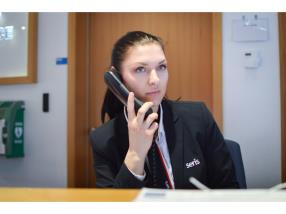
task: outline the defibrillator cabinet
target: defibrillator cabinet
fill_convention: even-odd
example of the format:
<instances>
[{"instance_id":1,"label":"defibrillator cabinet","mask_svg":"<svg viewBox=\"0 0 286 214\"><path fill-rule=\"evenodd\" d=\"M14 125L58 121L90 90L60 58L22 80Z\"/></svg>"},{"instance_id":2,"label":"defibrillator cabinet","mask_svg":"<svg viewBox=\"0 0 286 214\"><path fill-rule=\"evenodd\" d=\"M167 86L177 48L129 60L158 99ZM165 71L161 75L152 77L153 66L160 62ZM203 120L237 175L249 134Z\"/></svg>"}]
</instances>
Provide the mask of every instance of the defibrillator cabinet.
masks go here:
<instances>
[{"instance_id":1,"label":"defibrillator cabinet","mask_svg":"<svg viewBox=\"0 0 286 214\"><path fill-rule=\"evenodd\" d=\"M8 158L24 157L24 101L0 101L0 156L4 156Z\"/></svg>"}]
</instances>

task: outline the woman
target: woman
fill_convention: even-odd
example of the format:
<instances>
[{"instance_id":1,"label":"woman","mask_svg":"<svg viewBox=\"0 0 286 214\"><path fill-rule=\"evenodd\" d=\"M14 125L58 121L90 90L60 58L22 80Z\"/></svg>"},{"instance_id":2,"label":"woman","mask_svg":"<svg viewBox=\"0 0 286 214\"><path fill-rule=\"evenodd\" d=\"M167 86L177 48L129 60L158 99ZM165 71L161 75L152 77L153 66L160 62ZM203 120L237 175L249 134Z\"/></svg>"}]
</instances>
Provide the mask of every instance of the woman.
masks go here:
<instances>
[{"instance_id":1,"label":"woman","mask_svg":"<svg viewBox=\"0 0 286 214\"><path fill-rule=\"evenodd\" d=\"M111 69L117 72L123 82L130 91L126 108L109 90L107 90L102 108L102 119L103 123L106 113L111 119L95 130L92 135L92 142L97 187L136 188L146 187L163 188L196 188L188 181L192 176L210 188L237 188L238 184L236 180L233 164L223 138L212 116L203 103L195 102L185 102L171 101L164 98L166 91L168 80L167 60L165 56L163 44L158 37L144 32L136 31L128 33L118 40L114 46L112 53ZM137 113L134 109L134 95L144 103ZM145 118L145 114L150 107L154 112Z\"/></svg>"}]
</instances>

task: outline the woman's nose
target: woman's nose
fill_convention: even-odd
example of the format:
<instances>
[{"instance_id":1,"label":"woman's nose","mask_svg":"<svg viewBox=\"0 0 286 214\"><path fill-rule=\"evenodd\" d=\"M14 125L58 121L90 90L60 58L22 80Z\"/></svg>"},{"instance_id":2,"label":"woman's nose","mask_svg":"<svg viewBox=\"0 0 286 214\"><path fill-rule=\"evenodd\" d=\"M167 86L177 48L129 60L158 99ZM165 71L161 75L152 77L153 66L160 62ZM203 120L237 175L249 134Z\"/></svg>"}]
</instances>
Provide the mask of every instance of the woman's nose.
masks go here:
<instances>
[{"instance_id":1,"label":"woman's nose","mask_svg":"<svg viewBox=\"0 0 286 214\"><path fill-rule=\"evenodd\" d=\"M160 80L158 75L155 69L153 69L150 71L149 80L149 84L153 85L157 85L158 84Z\"/></svg>"}]
</instances>

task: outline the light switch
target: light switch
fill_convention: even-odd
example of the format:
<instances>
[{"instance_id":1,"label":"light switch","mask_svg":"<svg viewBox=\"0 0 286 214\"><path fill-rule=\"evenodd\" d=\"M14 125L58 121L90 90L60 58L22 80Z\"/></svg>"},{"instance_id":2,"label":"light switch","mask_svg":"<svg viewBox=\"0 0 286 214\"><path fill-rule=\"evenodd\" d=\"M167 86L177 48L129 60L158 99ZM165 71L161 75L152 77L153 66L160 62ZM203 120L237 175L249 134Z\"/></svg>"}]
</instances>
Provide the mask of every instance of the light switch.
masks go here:
<instances>
[{"instance_id":1,"label":"light switch","mask_svg":"<svg viewBox=\"0 0 286 214\"><path fill-rule=\"evenodd\" d=\"M49 112L49 93L43 93L43 101L42 108L43 112L47 112L45 113Z\"/></svg>"}]
</instances>

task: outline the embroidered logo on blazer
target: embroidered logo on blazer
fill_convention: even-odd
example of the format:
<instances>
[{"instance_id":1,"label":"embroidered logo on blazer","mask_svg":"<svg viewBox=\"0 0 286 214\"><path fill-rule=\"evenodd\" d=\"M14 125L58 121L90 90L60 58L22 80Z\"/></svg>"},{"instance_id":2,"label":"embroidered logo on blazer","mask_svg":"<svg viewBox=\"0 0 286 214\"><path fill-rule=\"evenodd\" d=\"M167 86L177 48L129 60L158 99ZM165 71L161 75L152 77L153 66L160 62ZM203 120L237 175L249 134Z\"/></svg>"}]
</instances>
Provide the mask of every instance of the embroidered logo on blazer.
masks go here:
<instances>
[{"instance_id":1,"label":"embroidered logo on blazer","mask_svg":"<svg viewBox=\"0 0 286 214\"><path fill-rule=\"evenodd\" d=\"M200 161L198 159L194 158L193 161L186 163L186 168L190 168L200 164Z\"/></svg>"}]
</instances>

